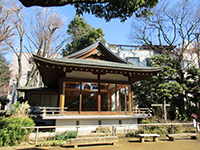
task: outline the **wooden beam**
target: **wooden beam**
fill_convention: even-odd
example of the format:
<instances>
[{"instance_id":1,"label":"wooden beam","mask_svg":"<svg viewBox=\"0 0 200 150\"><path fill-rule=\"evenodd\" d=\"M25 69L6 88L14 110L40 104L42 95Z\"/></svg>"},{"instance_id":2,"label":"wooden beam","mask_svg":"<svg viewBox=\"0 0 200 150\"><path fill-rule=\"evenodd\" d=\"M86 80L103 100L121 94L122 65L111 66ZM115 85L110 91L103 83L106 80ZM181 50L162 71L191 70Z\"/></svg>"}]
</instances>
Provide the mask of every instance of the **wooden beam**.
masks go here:
<instances>
[{"instance_id":1,"label":"wooden beam","mask_svg":"<svg viewBox=\"0 0 200 150\"><path fill-rule=\"evenodd\" d=\"M96 79L79 79L75 78L77 79L73 78L61 78L66 81L77 82L98 82L98 80ZM101 80L101 83L107 83L116 84L114 83L121 84L127 84L125 85L129 84L129 85L133 83L134 82L124 81L113 81L105 80Z\"/></svg>"}]
</instances>

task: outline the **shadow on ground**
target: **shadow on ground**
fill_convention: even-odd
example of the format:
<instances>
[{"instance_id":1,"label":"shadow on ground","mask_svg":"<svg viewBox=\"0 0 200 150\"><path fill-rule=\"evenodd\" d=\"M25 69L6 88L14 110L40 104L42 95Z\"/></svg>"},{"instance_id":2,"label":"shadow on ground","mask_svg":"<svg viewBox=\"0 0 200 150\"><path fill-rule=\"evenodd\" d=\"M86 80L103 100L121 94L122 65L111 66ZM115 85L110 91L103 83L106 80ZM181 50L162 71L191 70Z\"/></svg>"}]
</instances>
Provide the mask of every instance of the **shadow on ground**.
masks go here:
<instances>
[{"instance_id":1,"label":"shadow on ground","mask_svg":"<svg viewBox=\"0 0 200 150\"><path fill-rule=\"evenodd\" d=\"M47 150L44 148L45 149L41 148L23 148L21 149L16 149L19 150Z\"/></svg>"}]
</instances>

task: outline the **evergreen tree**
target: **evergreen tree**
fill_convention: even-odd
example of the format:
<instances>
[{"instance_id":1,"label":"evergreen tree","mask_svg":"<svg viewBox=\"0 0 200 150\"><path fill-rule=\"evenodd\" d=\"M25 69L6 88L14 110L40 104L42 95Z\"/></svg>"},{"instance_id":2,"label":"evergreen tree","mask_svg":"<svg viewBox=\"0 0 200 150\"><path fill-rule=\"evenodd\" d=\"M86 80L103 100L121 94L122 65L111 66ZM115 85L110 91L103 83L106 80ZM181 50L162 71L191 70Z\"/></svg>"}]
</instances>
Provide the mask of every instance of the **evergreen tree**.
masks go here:
<instances>
[{"instance_id":1,"label":"evergreen tree","mask_svg":"<svg viewBox=\"0 0 200 150\"><path fill-rule=\"evenodd\" d=\"M133 15L135 12L136 16L146 16L151 8L155 6L158 2L158 0L108 0L82 0L84 1L76 0L19 0L23 5L28 7L36 5L41 6L55 6L72 5L75 7L76 11L77 14L90 13L96 16L96 17L103 18L107 21L109 21L113 18L119 18L122 22Z\"/></svg>"},{"instance_id":2,"label":"evergreen tree","mask_svg":"<svg viewBox=\"0 0 200 150\"><path fill-rule=\"evenodd\" d=\"M186 84L186 85L188 89L186 91L186 97L188 101L189 102L187 103L192 102L195 104L195 109L192 110L195 110L199 108L200 96L200 69L194 66L192 67L188 69L187 68Z\"/></svg>"},{"instance_id":3,"label":"evergreen tree","mask_svg":"<svg viewBox=\"0 0 200 150\"><path fill-rule=\"evenodd\" d=\"M103 38L104 34L101 28L96 29L92 27L88 24L85 22L84 18L83 18L76 16L75 17L70 23L68 26L68 28L67 33L71 36L72 40L67 44L65 49L63 51L63 55L65 56L67 55L83 49L84 48L94 43L94 42L98 37L102 37L101 38L104 43L105 41Z\"/></svg>"},{"instance_id":4,"label":"evergreen tree","mask_svg":"<svg viewBox=\"0 0 200 150\"><path fill-rule=\"evenodd\" d=\"M175 105L178 105L177 100L178 94L183 92L183 88L184 87L174 80L177 78L178 74L176 69L174 69L173 58L168 55L161 54L151 58L151 63L153 67L163 67L163 69L158 75L154 76L151 77L146 80L141 81L136 83L133 85L133 89L135 97L135 101L137 102L140 107L151 107L151 104L155 104L157 103L162 104L167 103Z\"/></svg>"},{"instance_id":5,"label":"evergreen tree","mask_svg":"<svg viewBox=\"0 0 200 150\"><path fill-rule=\"evenodd\" d=\"M2 53L0 53L0 98L6 98L7 93L8 91L8 87L10 76L9 65L4 57Z\"/></svg>"},{"instance_id":6,"label":"evergreen tree","mask_svg":"<svg viewBox=\"0 0 200 150\"><path fill-rule=\"evenodd\" d=\"M185 76L185 72L188 66L192 62L189 62L187 66L183 66L185 60L191 60L190 54L192 54L194 50L189 47L195 42L193 41L197 38L196 31L199 29L200 25L199 1L185 0L180 0L171 5L171 1L159 1L161 2L153 11L152 15L146 18L142 17L135 19L132 25L131 37L134 42L139 42L140 44L144 44L149 48L160 54L170 55L174 57L174 62L176 65L176 69L178 72L178 76L175 81L179 83L184 90L186 88L185 83L186 83ZM178 96L179 100L179 111L182 116L185 116L186 111L185 100L185 93L181 92Z\"/></svg>"}]
</instances>

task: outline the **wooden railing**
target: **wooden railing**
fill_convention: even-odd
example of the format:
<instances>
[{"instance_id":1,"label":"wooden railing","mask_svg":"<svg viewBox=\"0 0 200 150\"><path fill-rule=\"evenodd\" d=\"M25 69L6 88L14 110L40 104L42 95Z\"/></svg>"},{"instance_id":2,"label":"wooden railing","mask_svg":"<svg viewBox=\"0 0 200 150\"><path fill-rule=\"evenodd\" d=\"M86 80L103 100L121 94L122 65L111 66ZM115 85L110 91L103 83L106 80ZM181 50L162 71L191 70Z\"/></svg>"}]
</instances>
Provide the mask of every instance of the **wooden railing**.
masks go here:
<instances>
[{"instance_id":1,"label":"wooden railing","mask_svg":"<svg viewBox=\"0 0 200 150\"><path fill-rule=\"evenodd\" d=\"M59 114L60 115L64 115L65 109L66 111L68 107L62 107L64 108L60 107L38 107L43 111L40 111L44 114L42 115L54 115Z\"/></svg>"},{"instance_id":2,"label":"wooden railing","mask_svg":"<svg viewBox=\"0 0 200 150\"><path fill-rule=\"evenodd\" d=\"M133 108L133 111L135 115L139 115L146 116L146 115L151 116L152 110L152 108Z\"/></svg>"},{"instance_id":3,"label":"wooden railing","mask_svg":"<svg viewBox=\"0 0 200 150\"><path fill-rule=\"evenodd\" d=\"M39 108L41 111L43 115L66 115L67 113L71 114L72 114L72 112L69 111L67 112L67 107L61 108L63 107L39 107ZM133 108L134 115L143 116L151 116L152 108ZM125 112L114 112L106 111L102 111L100 114L109 115L118 113L119 114L123 115L124 114L128 114ZM94 115L99 113L83 111L81 114L83 115L84 114L88 115L92 114ZM75 113L73 111L73 114L77 114Z\"/></svg>"}]
</instances>

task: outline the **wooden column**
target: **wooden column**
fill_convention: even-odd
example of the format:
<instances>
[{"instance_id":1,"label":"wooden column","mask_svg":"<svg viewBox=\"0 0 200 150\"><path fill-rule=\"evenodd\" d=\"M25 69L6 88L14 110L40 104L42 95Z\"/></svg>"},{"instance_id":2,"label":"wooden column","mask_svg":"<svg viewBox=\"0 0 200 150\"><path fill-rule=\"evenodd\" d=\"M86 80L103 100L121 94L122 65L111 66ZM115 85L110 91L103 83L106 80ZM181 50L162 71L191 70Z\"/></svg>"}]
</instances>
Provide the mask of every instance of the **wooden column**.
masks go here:
<instances>
[{"instance_id":1,"label":"wooden column","mask_svg":"<svg viewBox=\"0 0 200 150\"><path fill-rule=\"evenodd\" d=\"M118 111L117 104L117 84L115 84L115 105L116 113Z\"/></svg>"},{"instance_id":2,"label":"wooden column","mask_svg":"<svg viewBox=\"0 0 200 150\"><path fill-rule=\"evenodd\" d=\"M131 85L131 109L132 107L131 111L133 111L134 104L133 101L133 85Z\"/></svg>"},{"instance_id":3,"label":"wooden column","mask_svg":"<svg viewBox=\"0 0 200 150\"><path fill-rule=\"evenodd\" d=\"M124 89L125 95L125 111L127 111L127 97L126 92L127 94L126 90L126 86Z\"/></svg>"},{"instance_id":4,"label":"wooden column","mask_svg":"<svg viewBox=\"0 0 200 150\"><path fill-rule=\"evenodd\" d=\"M82 109L82 82L80 82L80 93L79 106L79 115L81 113Z\"/></svg>"},{"instance_id":5,"label":"wooden column","mask_svg":"<svg viewBox=\"0 0 200 150\"><path fill-rule=\"evenodd\" d=\"M101 110L101 90L100 92L101 88L100 79L100 74L98 74L98 111L100 114Z\"/></svg>"},{"instance_id":6,"label":"wooden column","mask_svg":"<svg viewBox=\"0 0 200 150\"><path fill-rule=\"evenodd\" d=\"M100 83L98 83L98 111L100 114L101 110L101 98L100 87Z\"/></svg>"},{"instance_id":7,"label":"wooden column","mask_svg":"<svg viewBox=\"0 0 200 150\"><path fill-rule=\"evenodd\" d=\"M131 102L132 101L131 94L131 85L129 85L128 88L128 93L129 105L129 111L131 112L132 111Z\"/></svg>"},{"instance_id":8,"label":"wooden column","mask_svg":"<svg viewBox=\"0 0 200 150\"><path fill-rule=\"evenodd\" d=\"M119 90L119 111L121 111L121 93L119 88L118 92Z\"/></svg>"},{"instance_id":9,"label":"wooden column","mask_svg":"<svg viewBox=\"0 0 200 150\"><path fill-rule=\"evenodd\" d=\"M61 90L59 103L59 107L63 108L65 103L65 82L62 82L61 86L60 87Z\"/></svg>"},{"instance_id":10,"label":"wooden column","mask_svg":"<svg viewBox=\"0 0 200 150\"><path fill-rule=\"evenodd\" d=\"M112 106L111 101L111 93L112 92L108 91L108 111L111 111L111 104Z\"/></svg>"}]
</instances>

